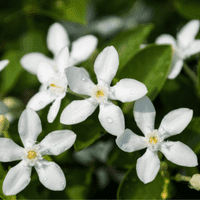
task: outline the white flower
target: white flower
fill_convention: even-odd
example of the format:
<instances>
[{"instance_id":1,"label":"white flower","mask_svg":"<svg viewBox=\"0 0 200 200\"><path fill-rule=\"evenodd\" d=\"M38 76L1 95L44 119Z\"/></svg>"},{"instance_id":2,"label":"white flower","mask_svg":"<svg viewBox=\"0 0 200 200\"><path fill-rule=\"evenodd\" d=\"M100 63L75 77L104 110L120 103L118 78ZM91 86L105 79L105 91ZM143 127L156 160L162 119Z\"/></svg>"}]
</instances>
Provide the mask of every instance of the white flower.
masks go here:
<instances>
[{"instance_id":1,"label":"white flower","mask_svg":"<svg viewBox=\"0 0 200 200\"><path fill-rule=\"evenodd\" d=\"M63 152L70 148L75 142L76 136L72 131L68 130L62 130L54 131L50 133L38 144L36 144L36 140L41 131L42 131L41 122L36 112L29 108L27 108L20 117L18 126L18 130L23 144L25 148L20 147L20 146L13 142L13 140L6 138L0 138L0 162L8 162L18 160L23 160L14 167L11 168L7 174L3 183L3 193L6 195L14 195L18 193L24 189L28 185L30 181L31 171L33 166L34 166L38 174L40 182L46 187L51 190L62 190L65 188L66 182L64 174L60 167L56 163L47 161L48 160L43 159L42 155L58 155Z\"/></svg>"},{"instance_id":2,"label":"white flower","mask_svg":"<svg viewBox=\"0 0 200 200\"><path fill-rule=\"evenodd\" d=\"M134 117L137 125L146 137L139 136L134 133L130 130L126 129L124 133L115 140L120 149L127 152L133 152L142 149L147 148L145 154L137 160L136 169L139 179L146 184L147 183L153 181L157 174L160 168L160 162L156 151L161 151L169 161L182 166L193 167L198 165L197 161L197 157L193 151L186 145L181 142L164 142L163 140L171 136L181 133L189 123L192 119L193 111L186 108L182 108L174 110L168 113L163 119L158 130L154 129L154 125L155 117L156 113L153 105L149 98L146 96L135 102L134 109Z\"/></svg>"},{"instance_id":3,"label":"white flower","mask_svg":"<svg viewBox=\"0 0 200 200\"><path fill-rule=\"evenodd\" d=\"M36 74L38 66L41 61L54 65L55 65L56 60L58 55L61 50L62 49L67 46L69 47L70 43L67 32L64 27L60 24L58 23L53 23L55 24L51 25L48 31L47 38L47 46L49 50L53 53L54 57L53 59L50 58L39 52L29 53L23 56L20 61L24 69L28 71L33 74ZM71 51L69 57L69 65L75 65L81 62L86 60L92 53L95 49L98 41L96 37L92 35L87 35L82 37L81 37L72 43L71 47Z\"/></svg>"},{"instance_id":4,"label":"white flower","mask_svg":"<svg viewBox=\"0 0 200 200\"><path fill-rule=\"evenodd\" d=\"M9 61L7 60L3 60L1 61L0 62L0 71L1 71L8 65Z\"/></svg>"},{"instance_id":5,"label":"white flower","mask_svg":"<svg viewBox=\"0 0 200 200\"><path fill-rule=\"evenodd\" d=\"M200 52L200 40L195 40L195 36L196 36L199 30L199 20L192 20L184 26L177 35L177 42L172 35L164 34L158 37L155 42L158 44L171 44L173 49L173 54L171 70L169 75L168 76L169 79L173 79L177 77L181 70L183 65L183 61L187 58L199 52Z\"/></svg>"},{"instance_id":6,"label":"white flower","mask_svg":"<svg viewBox=\"0 0 200 200\"><path fill-rule=\"evenodd\" d=\"M70 67L65 70L66 74L71 90L77 93L91 96L90 98L83 100L76 100L70 103L63 111L61 115L60 122L67 125L71 124L75 124L79 123L83 121L94 112L98 105L100 106L99 119L101 124L106 131L114 135L118 135L124 132L124 117L121 109L117 106L110 102L108 99L119 100L123 102L130 102L139 99L147 93L147 89L145 85L137 80L131 79L123 79L118 82L115 86L111 87L110 85L112 80L116 74L118 68L119 62L119 58L116 49L112 46L105 48L98 56L95 61L94 68L95 73L97 77L98 83L96 86L89 77L87 72L83 69L75 67Z\"/></svg>"}]
</instances>

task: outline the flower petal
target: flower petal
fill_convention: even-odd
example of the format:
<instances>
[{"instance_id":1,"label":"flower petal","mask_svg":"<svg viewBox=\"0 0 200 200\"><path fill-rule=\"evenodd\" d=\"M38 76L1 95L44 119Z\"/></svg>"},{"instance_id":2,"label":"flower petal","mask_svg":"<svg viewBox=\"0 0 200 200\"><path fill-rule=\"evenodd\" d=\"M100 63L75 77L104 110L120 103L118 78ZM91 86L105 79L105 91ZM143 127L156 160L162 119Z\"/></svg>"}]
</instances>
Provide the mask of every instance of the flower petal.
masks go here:
<instances>
[{"instance_id":1,"label":"flower petal","mask_svg":"<svg viewBox=\"0 0 200 200\"><path fill-rule=\"evenodd\" d=\"M38 66L37 73L38 80L42 83L48 83L49 79L55 75L56 73L52 66L53 65L51 65L48 63L44 62L40 62Z\"/></svg>"},{"instance_id":2,"label":"flower petal","mask_svg":"<svg viewBox=\"0 0 200 200\"><path fill-rule=\"evenodd\" d=\"M48 31L47 38L47 44L48 48L54 55L55 57L59 52L60 50L66 46L69 46L70 41L69 40L67 32L64 27L61 24L57 23L53 23L55 24L51 25Z\"/></svg>"},{"instance_id":3,"label":"flower petal","mask_svg":"<svg viewBox=\"0 0 200 200\"><path fill-rule=\"evenodd\" d=\"M94 70L98 80L98 84L102 80L108 84L109 86L112 80L115 76L118 69L119 63L119 58L118 54L116 50L113 46L109 46L105 48L104 49L98 56L95 61L94 66Z\"/></svg>"},{"instance_id":4,"label":"flower petal","mask_svg":"<svg viewBox=\"0 0 200 200\"><path fill-rule=\"evenodd\" d=\"M168 79L173 79L177 77L180 73L181 70L183 66L183 60L181 59L175 60L173 56L172 63L172 65L171 70L168 76Z\"/></svg>"},{"instance_id":5,"label":"flower petal","mask_svg":"<svg viewBox=\"0 0 200 200\"><path fill-rule=\"evenodd\" d=\"M64 174L62 170L55 162L51 162L44 160L38 162L36 162L38 163L34 166L38 174L40 182L47 188L51 190L57 191L64 190L64 189L66 185L66 180Z\"/></svg>"},{"instance_id":6,"label":"flower petal","mask_svg":"<svg viewBox=\"0 0 200 200\"><path fill-rule=\"evenodd\" d=\"M20 135L20 136L25 148L28 147L32 147L35 143L37 139L38 136L42 131L41 121L37 113L33 110L29 108L26 108L22 113L19 120L18 125L18 131Z\"/></svg>"},{"instance_id":7,"label":"flower petal","mask_svg":"<svg viewBox=\"0 0 200 200\"><path fill-rule=\"evenodd\" d=\"M158 157L157 152L153 151L151 151L148 149L147 149L144 155L137 160L136 167L137 174L140 180L145 184L150 182L154 180L160 168L160 161Z\"/></svg>"},{"instance_id":8,"label":"flower petal","mask_svg":"<svg viewBox=\"0 0 200 200\"><path fill-rule=\"evenodd\" d=\"M181 109L177 109L170 112L166 115L164 117L162 120L159 128L158 131L160 134L164 134L165 139L166 138L171 136L174 135L181 133L187 126L190 122L192 118L193 114L193 110L186 108L179 108Z\"/></svg>"},{"instance_id":9,"label":"flower petal","mask_svg":"<svg viewBox=\"0 0 200 200\"><path fill-rule=\"evenodd\" d=\"M189 47L185 49L184 53L183 57L184 55L184 59L185 58L189 57L195 54L200 52L200 40L194 40L190 45Z\"/></svg>"},{"instance_id":10,"label":"flower petal","mask_svg":"<svg viewBox=\"0 0 200 200\"><path fill-rule=\"evenodd\" d=\"M67 68L69 65L69 50L67 45L66 47L65 47L60 51L56 57L56 66L59 72L63 73L65 68Z\"/></svg>"},{"instance_id":11,"label":"flower petal","mask_svg":"<svg viewBox=\"0 0 200 200\"><path fill-rule=\"evenodd\" d=\"M49 123L52 123L56 117L58 113L60 108L61 100L65 97L66 93L64 93L57 98L56 99L53 103L49 110L47 118Z\"/></svg>"},{"instance_id":12,"label":"flower petal","mask_svg":"<svg viewBox=\"0 0 200 200\"><path fill-rule=\"evenodd\" d=\"M148 92L146 86L142 83L136 80L132 79L121 79L116 85L112 87L110 87L110 90L113 91L109 94L109 98L112 99L119 100L123 102L129 102L134 101L142 97Z\"/></svg>"},{"instance_id":13,"label":"flower petal","mask_svg":"<svg viewBox=\"0 0 200 200\"><path fill-rule=\"evenodd\" d=\"M60 121L63 125L64 124L68 125L75 124L79 123L87 119L94 111L98 105L93 103L91 97L90 99L82 100L75 100L73 101L65 108L61 114Z\"/></svg>"},{"instance_id":14,"label":"flower petal","mask_svg":"<svg viewBox=\"0 0 200 200\"><path fill-rule=\"evenodd\" d=\"M181 142L165 142L161 145L161 149L160 151L164 154L167 159L173 163L174 163L181 166L194 167L198 165L197 157L195 153L193 152L191 148L190 148L186 145Z\"/></svg>"},{"instance_id":15,"label":"flower petal","mask_svg":"<svg viewBox=\"0 0 200 200\"><path fill-rule=\"evenodd\" d=\"M168 34L163 34L161 35L156 39L155 43L158 44L169 44L173 45L174 49L175 49L177 45L176 42L176 41L173 36L172 36Z\"/></svg>"},{"instance_id":16,"label":"flower petal","mask_svg":"<svg viewBox=\"0 0 200 200\"><path fill-rule=\"evenodd\" d=\"M42 91L44 92L39 92L34 95L29 101L27 105L27 107L28 107L36 111L43 109L45 107L56 99L56 96L52 95L49 91Z\"/></svg>"},{"instance_id":17,"label":"flower petal","mask_svg":"<svg viewBox=\"0 0 200 200\"><path fill-rule=\"evenodd\" d=\"M106 131L113 135L117 136L123 133L125 129L125 124L124 126L125 121L124 116L121 109L119 107L108 101L107 103L100 104L100 111L98 116L101 124Z\"/></svg>"},{"instance_id":18,"label":"flower petal","mask_svg":"<svg viewBox=\"0 0 200 200\"><path fill-rule=\"evenodd\" d=\"M126 152L131 152L139 150L144 148L148 146L146 145L145 141L145 138L137 135L130 130L128 129L126 129L124 133L118 137L117 136L116 143L120 149L121 149Z\"/></svg>"},{"instance_id":19,"label":"flower petal","mask_svg":"<svg viewBox=\"0 0 200 200\"><path fill-rule=\"evenodd\" d=\"M48 134L40 143L40 145L42 148L43 149L42 152L39 152L43 155L58 155L69 149L74 143L76 138L76 134L73 132L69 130L57 130L59 131L54 131Z\"/></svg>"},{"instance_id":20,"label":"flower petal","mask_svg":"<svg viewBox=\"0 0 200 200\"><path fill-rule=\"evenodd\" d=\"M95 49L97 45L98 41L98 40L95 36L91 35L88 35L81 37L72 43L72 47L70 57L70 66L75 65L81 62L86 60L92 53Z\"/></svg>"},{"instance_id":21,"label":"flower petal","mask_svg":"<svg viewBox=\"0 0 200 200\"><path fill-rule=\"evenodd\" d=\"M188 47L190 43L194 40L199 30L199 20L192 20L189 22L184 26L183 27L177 35L178 44L183 48L184 48Z\"/></svg>"},{"instance_id":22,"label":"flower petal","mask_svg":"<svg viewBox=\"0 0 200 200\"><path fill-rule=\"evenodd\" d=\"M21 160L24 154L24 149L18 145L12 140L8 138L0 138L0 161L3 162L8 162L17 160Z\"/></svg>"},{"instance_id":23,"label":"flower petal","mask_svg":"<svg viewBox=\"0 0 200 200\"><path fill-rule=\"evenodd\" d=\"M51 65L53 64L53 60L47 57L43 54L42 53L34 52L35 53L30 53L25 55L21 58L20 62L23 68L29 72L36 75L37 73L37 69L40 62L44 62L49 64Z\"/></svg>"},{"instance_id":24,"label":"flower petal","mask_svg":"<svg viewBox=\"0 0 200 200\"><path fill-rule=\"evenodd\" d=\"M26 161L22 161L14 167L11 168L8 172L4 180L3 185L3 193L6 195L14 195L18 193L24 189L29 183L31 179L30 179L32 167L27 167L27 166L25 162Z\"/></svg>"},{"instance_id":25,"label":"flower petal","mask_svg":"<svg viewBox=\"0 0 200 200\"><path fill-rule=\"evenodd\" d=\"M143 133L145 135L149 134L149 133L153 132L154 128L155 117L156 115L155 109L150 99L146 96L144 96L144 97L140 99L135 102L133 112L135 120L137 124L137 125Z\"/></svg>"},{"instance_id":26,"label":"flower petal","mask_svg":"<svg viewBox=\"0 0 200 200\"><path fill-rule=\"evenodd\" d=\"M94 83L92 82L87 73L85 69L80 68L76 67L69 67L65 69L65 71L67 78L69 86L72 91L77 93L80 94L91 95L91 91L90 90L95 87Z\"/></svg>"},{"instance_id":27,"label":"flower petal","mask_svg":"<svg viewBox=\"0 0 200 200\"><path fill-rule=\"evenodd\" d=\"M0 62L0 71L1 71L8 65L9 61L10 60L3 60L1 61Z\"/></svg>"}]
</instances>

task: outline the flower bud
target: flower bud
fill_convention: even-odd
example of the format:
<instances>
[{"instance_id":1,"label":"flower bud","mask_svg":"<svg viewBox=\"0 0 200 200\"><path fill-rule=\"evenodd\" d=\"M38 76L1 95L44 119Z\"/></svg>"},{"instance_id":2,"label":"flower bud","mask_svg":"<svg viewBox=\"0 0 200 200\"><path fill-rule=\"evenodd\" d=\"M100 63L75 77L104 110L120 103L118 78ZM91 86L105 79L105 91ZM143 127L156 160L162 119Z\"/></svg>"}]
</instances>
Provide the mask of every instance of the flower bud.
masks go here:
<instances>
[{"instance_id":1,"label":"flower bud","mask_svg":"<svg viewBox=\"0 0 200 200\"><path fill-rule=\"evenodd\" d=\"M0 131L7 131L9 127L9 122L5 116L4 115L0 115Z\"/></svg>"},{"instance_id":2,"label":"flower bud","mask_svg":"<svg viewBox=\"0 0 200 200\"><path fill-rule=\"evenodd\" d=\"M198 192L200 189L200 174L196 174L194 175L193 175L189 182L191 187L192 188L197 190Z\"/></svg>"}]
</instances>

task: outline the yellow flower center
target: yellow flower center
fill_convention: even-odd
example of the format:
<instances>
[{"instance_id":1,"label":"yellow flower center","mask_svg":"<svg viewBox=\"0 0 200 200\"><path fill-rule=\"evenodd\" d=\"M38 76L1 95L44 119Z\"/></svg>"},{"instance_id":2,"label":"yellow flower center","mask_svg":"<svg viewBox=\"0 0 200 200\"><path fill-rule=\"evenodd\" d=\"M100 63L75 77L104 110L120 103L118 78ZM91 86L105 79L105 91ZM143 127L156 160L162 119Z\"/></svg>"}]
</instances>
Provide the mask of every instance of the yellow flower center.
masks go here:
<instances>
[{"instance_id":1,"label":"yellow flower center","mask_svg":"<svg viewBox=\"0 0 200 200\"><path fill-rule=\"evenodd\" d=\"M158 141L157 137L153 136L152 135L149 139L149 142L152 144L156 144Z\"/></svg>"},{"instance_id":2,"label":"yellow flower center","mask_svg":"<svg viewBox=\"0 0 200 200\"><path fill-rule=\"evenodd\" d=\"M37 156L36 152L31 150L32 151L29 151L27 156L29 159L33 159Z\"/></svg>"},{"instance_id":3,"label":"yellow flower center","mask_svg":"<svg viewBox=\"0 0 200 200\"><path fill-rule=\"evenodd\" d=\"M105 95L104 91L102 90L98 90L96 93L97 98L102 97Z\"/></svg>"}]
</instances>

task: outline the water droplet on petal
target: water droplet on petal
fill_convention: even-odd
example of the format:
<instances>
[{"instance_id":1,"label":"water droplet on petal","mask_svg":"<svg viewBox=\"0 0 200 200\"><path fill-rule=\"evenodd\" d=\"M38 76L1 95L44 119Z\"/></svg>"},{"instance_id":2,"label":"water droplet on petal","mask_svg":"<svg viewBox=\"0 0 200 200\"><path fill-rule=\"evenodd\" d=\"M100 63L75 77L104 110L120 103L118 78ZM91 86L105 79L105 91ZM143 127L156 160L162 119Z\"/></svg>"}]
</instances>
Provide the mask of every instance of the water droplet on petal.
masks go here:
<instances>
[{"instance_id":1,"label":"water droplet on petal","mask_svg":"<svg viewBox=\"0 0 200 200\"><path fill-rule=\"evenodd\" d=\"M114 124L117 124L117 121L114 121Z\"/></svg>"},{"instance_id":2,"label":"water droplet on petal","mask_svg":"<svg viewBox=\"0 0 200 200\"><path fill-rule=\"evenodd\" d=\"M47 178L44 178L44 181L47 181Z\"/></svg>"},{"instance_id":3,"label":"water droplet on petal","mask_svg":"<svg viewBox=\"0 0 200 200\"><path fill-rule=\"evenodd\" d=\"M75 119L74 121L73 119L73 123L76 123Z\"/></svg>"},{"instance_id":4,"label":"water droplet on petal","mask_svg":"<svg viewBox=\"0 0 200 200\"><path fill-rule=\"evenodd\" d=\"M53 146L55 146L54 142L52 145Z\"/></svg>"},{"instance_id":5,"label":"water droplet on petal","mask_svg":"<svg viewBox=\"0 0 200 200\"><path fill-rule=\"evenodd\" d=\"M60 149L57 149L57 153L60 154Z\"/></svg>"},{"instance_id":6,"label":"water droplet on petal","mask_svg":"<svg viewBox=\"0 0 200 200\"><path fill-rule=\"evenodd\" d=\"M131 94L135 94L135 90L131 90L130 92Z\"/></svg>"},{"instance_id":7,"label":"water droplet on petal","mask_svg":"<svg viewBox=\"0 0 200 200\"><path fill-rule=\"evenodd\" d=\"M63 187L64 188L65 187L65 183L63 182L61 182L61 184Z\"/></svg>"},{"instance_id":8,"label":"water droplet on petal","mask_svg":"<svg viewBox=\"0 0 200 200\"><path fill-rule=\"evenodd\" d=\"M110 123L114 122L113 121L112 119L108 117L106 120Z\"/></svg>"},{"instance_id":9,"label":"water droplet on petal","mask_svg":"<svg viewBox=\"0 0 200 200\"><path fill-rule=\"evenodd\" d=\"M85 77L81 77L83 78L80 80L85 81L86 80Z\"/></svg>"},{"instance_id":10,"label":"water droplet on petal","mask_svg":"<svg viewBox=\"0 0 200 200\"><path fill-rule=\"evenodd\" d=\"M43 105L43 101L39 101L39 105Z\"/></svg>"}]
</instances>

